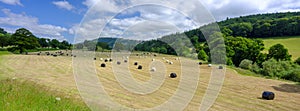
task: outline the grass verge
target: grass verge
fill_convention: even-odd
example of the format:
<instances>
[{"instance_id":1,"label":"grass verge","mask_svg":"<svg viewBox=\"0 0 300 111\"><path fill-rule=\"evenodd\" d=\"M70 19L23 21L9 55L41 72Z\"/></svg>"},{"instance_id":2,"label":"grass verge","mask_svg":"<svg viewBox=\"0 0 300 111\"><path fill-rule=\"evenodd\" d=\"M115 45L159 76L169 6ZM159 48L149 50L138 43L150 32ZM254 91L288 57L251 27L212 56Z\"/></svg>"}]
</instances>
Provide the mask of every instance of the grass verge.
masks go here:
<instances>
[{"instance_id":1,"label":"grass verge","mask_svg":"<svg viewBox=\"0 0 300 111\"><path fill-rule=\"evenodd\" d=\"M11 79L7 79L5 80L1 80L0 83L0 89L1 87L0 94L0 110L5 111L20 111L18 110L27 111L38 111L42 110L57 111L86 111L90 110L84 103L78 100L73 100L75 99L65 96L64 96L56 92L48 90L46 88L32 82L26 81L20 82L22 81Z\"/></svg>"}]
</instances>

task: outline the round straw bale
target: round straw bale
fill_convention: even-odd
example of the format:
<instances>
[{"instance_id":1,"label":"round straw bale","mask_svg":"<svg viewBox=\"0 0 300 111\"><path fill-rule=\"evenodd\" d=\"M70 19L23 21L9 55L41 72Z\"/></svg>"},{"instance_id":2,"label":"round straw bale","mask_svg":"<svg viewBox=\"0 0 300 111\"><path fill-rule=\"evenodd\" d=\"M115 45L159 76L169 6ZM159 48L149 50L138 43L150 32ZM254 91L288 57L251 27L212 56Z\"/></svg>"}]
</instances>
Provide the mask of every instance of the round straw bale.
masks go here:
<instances>
[{"instance_id":1,"label":"round straw bale","mask_svg":"<svg viewBox=\"0 0 300 111\"><path fill-rule=\"evenodd\" d=\"M99 66L104 67L106 67L106 65L107 64L103 63Z\"/></svg>"},{"instance_id":2,"label":"round straw bale","mask_svg":"<svg viewBox=\"0 0 300 111\"><path fill-rule=\"evenodd\" d=\"M275 98L275 94L272 92L268 91L264 91L262 94L262 98L268 100L273 100Z\"/></svg>"},{"instance_id":3,"label":"round straw bale","mask_svg":"<svg viewBox=\"0 0 300 111\"><path fill-rule=\"evenodd\" d=\"M223 69L223 66L219 66L219 69Z\"/></svg>"},{"instance_id":4,"label":"round straw bale","mask_svg":"<svg viewBox=\"0 0 300 111\"><path fill-rule=\"evenodd\" d=\"M201 65L204 63L200 62L197 64Z\"/></svg>"},{"instance_id":5,"label":"round straw bale","mask_svg":"<svg viewBox=\"0 0 300 111\"><path fill-rule=\"evenodd\" d=\"M139 64L138 69L142 69L142 66L140 65Z\"/></svg>"},{"instance_id":6,"label":"round straw bale","mask_svg":"<svg viewBox=\"0 0 300 111\"><path fill-rule=\"evenodd\" d=\"M177 76L177 74L175 73L171 73L170 76L172 78L176 78Z\"/></svg>"}]
</instances>

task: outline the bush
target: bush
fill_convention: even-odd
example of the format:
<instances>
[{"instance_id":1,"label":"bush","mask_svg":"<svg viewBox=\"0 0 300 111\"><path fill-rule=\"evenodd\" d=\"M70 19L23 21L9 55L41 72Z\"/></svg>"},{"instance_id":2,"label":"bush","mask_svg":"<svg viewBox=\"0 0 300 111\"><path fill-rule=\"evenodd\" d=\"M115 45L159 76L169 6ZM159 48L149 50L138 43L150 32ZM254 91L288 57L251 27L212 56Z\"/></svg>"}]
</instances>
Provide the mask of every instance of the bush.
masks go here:
<instances>
[{"instance_id":1,"label":"bush","mask_svg":"<svg viewBox=\"0 0 300 111\"><path fill-rule=\"evenodd\" d=\"M263 66L262 74L266 76L275 77L282 78L286 76L294 69L295 69L294 65L289 61L277 61L273 59L271 59L267 61L262 64Z\"/></svg>"},{"instance_id":2,"label":"bush","mask_svg":"<svg viewBox=\"0 0 300 111\"><path fill-rule=\"evenodd\" d=\"M232 59L227 57L226 60L226 64L230 66L233 66L234 65L232 61Z\"/></svg>"},{"instance_id":3,"label":"bush","mask_svg":"<svg viewBox=\"0 0 300 111\"><path fill-rule=\"evenodd\" d=\"M262 70L258 65L259 64L255 63L250 66L250 71L257 73L261 73L261 69Z\"/></svg>"},{"instance_id":4,"label":"bush","mask_svg":"<svg viewBox=\"0 0 300 111\"><path fill-rule=\"evenodd\" d=\"M251 60L245 59L244 60L243 59L239 65L240 68L245 69L250 69L253 62Z\"/></svg>"},{"instance_id":5,"label":"bush","mask_svg":"<svg viewBox=\"0 0 300 111\"><path fill-rule=\"evenodd\" d=\"M300 67L296 68L289 73L285 76L284 75L284 79L291 80L296 82L300 82Z\"/></svg>"},{"instance_id":6,"label":"bush","mask_svg":"<svg viewBox=\"0 0 300 111\"><path fill-rule=\"evenodd\" d=\"M204 50L200 50L198 54L198 59L205 61L209 60L208 59L208 56Z\"/></svg>"},{"instance_id":7,"label":"bush","mask_svg":"<svg viewBox=\"0 0 300 111\"><path fill-rule=\"evenodd\" d=\"M298 57L295 61L296 64L300 65L300 57Z\"/></svg>"}]
</instances>

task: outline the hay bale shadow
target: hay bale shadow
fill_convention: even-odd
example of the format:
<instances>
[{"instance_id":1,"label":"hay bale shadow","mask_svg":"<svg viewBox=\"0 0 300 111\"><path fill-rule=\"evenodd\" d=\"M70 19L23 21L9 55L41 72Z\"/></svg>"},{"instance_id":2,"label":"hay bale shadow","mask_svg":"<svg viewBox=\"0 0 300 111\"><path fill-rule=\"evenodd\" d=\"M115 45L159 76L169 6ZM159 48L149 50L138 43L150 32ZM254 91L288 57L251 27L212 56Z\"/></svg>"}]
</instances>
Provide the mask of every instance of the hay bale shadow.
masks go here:
<instances>
[{"instance_id":1,"label":"hay bale shadow","mask_svg":"<svg viewBox=\"0 0 300 111\"><path fill-rule=\"evenodd\" d=\"M278 86L272 86L273 89L278 91L290 93L300 93L300 85L298 84L281 84Z\"/></svg>"}]
</instances>

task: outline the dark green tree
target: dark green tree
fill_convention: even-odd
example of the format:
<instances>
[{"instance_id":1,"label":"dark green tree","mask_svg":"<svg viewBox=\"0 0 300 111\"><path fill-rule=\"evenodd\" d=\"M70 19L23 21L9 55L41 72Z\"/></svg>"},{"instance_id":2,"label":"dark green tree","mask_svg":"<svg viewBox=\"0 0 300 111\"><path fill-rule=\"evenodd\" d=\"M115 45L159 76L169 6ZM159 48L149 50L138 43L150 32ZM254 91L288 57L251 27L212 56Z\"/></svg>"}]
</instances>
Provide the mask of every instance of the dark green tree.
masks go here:
<instances>
[{"instance_id":1,"label":"dark green tree","mask_svg":"<svg viewBox=\"0 0 300 111\"><path fill-rule=\"evenodd\" d=\"M232 59L232 61L235 66L239 66L240 62L245 59L246 59L250 60L254 62L258 61L258 58L257 58L260 54L260 53L264 48L263 42L260 40L254 40L241 37L226 37L225 41L226 49L227 54L226 52L227 57Z\"/></svg>"},{"instance_id":2,"label":"dark green tree","mask_svg":"<svg viewBox=\"0 0 300 111\"><path fill-rule=\"evenodd\" d=\"M49 44L50 44L51 47L55 49L59 47L60 43L57 39L52 39Z\"/></svg>"},{"instance_id":3,"label":"dark green tree","mask_svg":"<svg viewBox=\"0 0 300 111\"><path fill-rule=\"evenodd\" d=\"M10 35L8 34L6 34L0 33L0 45L3 49L4 46L8 46L9 44Z\"/></svg>"},{"instance_id":4,"label":"dark green tree","mask_svg":"<svg viewBox=\"0 0 300 111\"><path fill-rule=\"evenodd\" d=\"M288 50L289 49L286 49L283 45L279 44L275 44L277 45L272 45L274 46L270 47L269 51L268 56L269 59L273 58L278 61L280 60L282 61L286 61L287 59L287 61L291 60L291 55L289 55Z\"/></svg>"},{"instance_id":5,"label":"dark green tree","mask_svg":"<svg viewBox=\"0 0 300 111\"><path fill-rule=\"evenodd\" d=\"M63 40L58 47L60 48L58 49L70 49L71 45L70 43L65 40Z\"/></svg>"},{"instance_id":6,"label":"dark green tree","mask_svg":"<svg viewBox=\"0 0 300 111\"><path fill-rule=\"evenodd\" d=\"M24 28L21 28L17 30L16 31L12 36L13 41L14 39L13 44L17 46L16 47L15 49L19 50L20 53L22 53L28 49L34 49L40 46L39 42L38 44L38 39L28 30Z\"/></svg>"},{"instance_id":7,"label":"dark green tree","mask_svg":"<svg viewBox=\"0 0 300 111\"><path fill-rule=\"evenodd\" d=\"M0 28L0 33L3 34L7 34L7 32L2 28Z\"/></svg>"},{"instance_id":8,"label":"dark green tree","mask_svg":"<svg viewBox=\"0 0 300 111\"><path fill-rule=\"evenodd\" d=\"M46 48L44 47L49 47L49 43L48 43L46 38L39 38L38 41L41 46L41 47Z\"/></svg>"}]
</instances>

